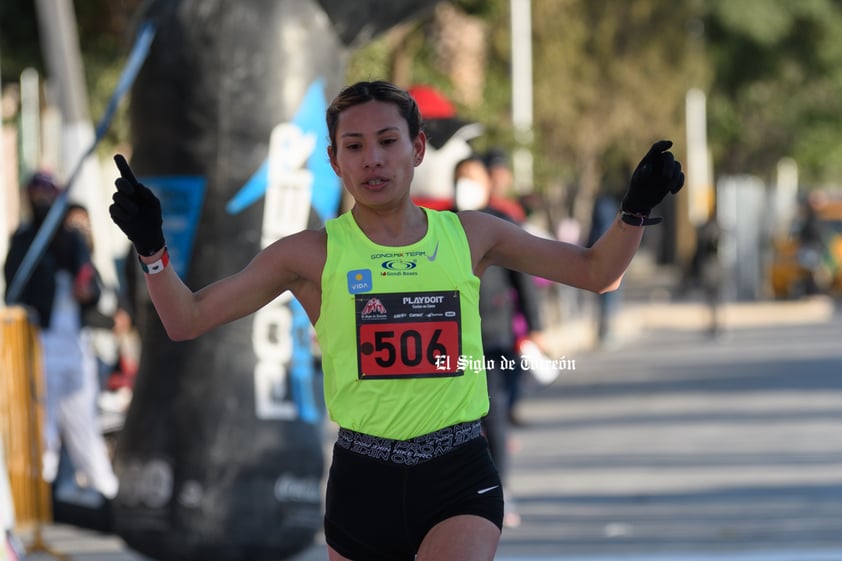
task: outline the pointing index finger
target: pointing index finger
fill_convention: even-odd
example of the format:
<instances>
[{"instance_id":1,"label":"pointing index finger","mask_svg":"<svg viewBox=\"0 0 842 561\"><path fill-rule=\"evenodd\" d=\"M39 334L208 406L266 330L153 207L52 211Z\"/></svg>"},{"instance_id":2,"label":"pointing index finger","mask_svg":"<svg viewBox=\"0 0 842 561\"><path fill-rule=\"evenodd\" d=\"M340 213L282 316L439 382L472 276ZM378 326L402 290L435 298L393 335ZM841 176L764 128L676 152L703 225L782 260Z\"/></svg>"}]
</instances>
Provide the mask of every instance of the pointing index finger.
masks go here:
<instances>
[{"instance_id":1,"label":"pointing index finger","mask_svg":"<svg viewBox=\"0 0 842 561\"><path fill-rule=\"evenodd\" d=\"M671 140L660 140L652 145L650 149L650 153L654 154L658 154L662 153L671 148L673 144Z\"/></svg>"},{"instance_id":2,"label":"pointing index finger","mask_svg":"<svg viewBox=\"0 0 842 561\"><path fill-rule=\"evenodd\" d=\"M133 185L137 185L138 182L133 173L128 163L125 158L122 154L117 154L114 156L114 160L122 177L127 180Z\"/></svg>"}]
</instances>

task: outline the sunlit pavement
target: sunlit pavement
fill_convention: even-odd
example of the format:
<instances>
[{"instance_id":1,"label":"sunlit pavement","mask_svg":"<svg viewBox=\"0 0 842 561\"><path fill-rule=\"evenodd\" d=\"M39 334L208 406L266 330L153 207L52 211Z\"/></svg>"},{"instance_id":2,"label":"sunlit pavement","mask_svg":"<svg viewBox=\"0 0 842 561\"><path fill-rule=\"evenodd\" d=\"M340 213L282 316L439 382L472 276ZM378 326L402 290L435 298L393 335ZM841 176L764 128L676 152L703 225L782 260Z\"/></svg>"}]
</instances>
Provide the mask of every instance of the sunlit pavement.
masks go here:
<instances>
[{"instance_id":1,"label":"sunlit pavement","mask_svg":"<svg viewBox=\"0 0 842 561\"><path fill-rule=\"evenodd\" d=\"M658 329L627 340L620 348L607 352L575 352L576 370L563 373L551 388L531 391L521 410L530 427L516 432L520 450L514 457L510 484L524 520L520 528L506 529L497 559L633 560L662 559L842 560L842 318L822 313L813 318L732 326L722 339L710 339L703 329Z\"/></svg>"},{"instance_id":2,"label":"sunlit pavement","mask_svg":"<svg viewBox=\"0 0 842 561\"><path fill-rule=\"evenodd\" d=\"M842 561L842 549L834 550L799 550L777 551L764 550L752 551L723 551L700 554L653 553L637 554L618 553L610 555L519 556L498 555L495 561ZM46 528L44 534L50 550L63 558L68 558L73 561L148 561L147 559L126 549L119 538L100 534L68 526L59 525ZM288 561L326 561L327 555L323 545L318 544ZM47 551L29 552L26 561L53 561L57 558Z\"/></svg>"},{"instance_id":3,"label":"sunlit pavement","mask_svg":"<svg viewBox=\"0 0 842 561\"><path fill-rule=\"evenodd\" d=\"M620 554L609 556L585 556L545 557L541 558L533 557L496 557L496 561L838 561L842 560L842 549L837 551L815 552L808 551L776 552L734 553L723 552L712 554L697 555L689 554L685 555L665 554L627 555Z\"/></svg>"},{"instance_id":4,"label":"sunlit pavement","mask_svg":"<svg viewBox=\"0 0 842 561\"><path fill-rule=\"evenodd\" d=\"M529 427L517 430L510 485L523 519L521 527L505 529L497 561L842 561L842 320L828 299L793 303L771 303L738 309L722 340L707 338L702 321L689 325L666 304L662 314L673 314L670 325L650 326L624 340L619 348L609 351L575 351L566 356L577 361L575 370L565 372L548 388L528 387L521 411ZM45 527L45 541L53 550L77 561L146 561L114 537L59 524ZM290 561L325 561L326 552L320 535L314 546ZM45 552L32 552L29 561L53 559Z\"/></svg>"}]
</instances>

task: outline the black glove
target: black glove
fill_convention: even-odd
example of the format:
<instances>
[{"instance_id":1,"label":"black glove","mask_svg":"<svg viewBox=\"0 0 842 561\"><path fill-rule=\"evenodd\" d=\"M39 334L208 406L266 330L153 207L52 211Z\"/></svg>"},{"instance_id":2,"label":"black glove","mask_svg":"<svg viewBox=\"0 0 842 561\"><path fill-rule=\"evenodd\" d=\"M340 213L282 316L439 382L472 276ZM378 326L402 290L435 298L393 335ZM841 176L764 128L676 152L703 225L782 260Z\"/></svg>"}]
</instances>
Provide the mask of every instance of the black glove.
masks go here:
<instances>
[{"instance_id":1,"label":"black glove","mask_svg":"<svg viewBox=\"0 0 842 561\"><path fill-rule=\"evenodd\" d=\"M652 145L649 151L640 162L632 175L627 193L623 199L621 206L622 212L643 216L648 216L654 206L660 203L668 193L677 193L684 184L684 174L681 170L681 165L668 150L673 145L672 141L666 140L661 140ZM662 221L658 218L645 222L653 224Z\"/></svg>"},{"instance_id":2,"label":"black glove","mask_svg":"<svg viewBox=\"0 0 842 561\"><path fill-rule=\"evenodd\" d=\"M160 201L148 188L138 182L123 155L118 154L113 157L122 177L115 179L116 192L112 196L113 204L108 208L112 219L134 245L139 255L146 256L153 255L165 246L165 242L162 229L162 213Z\"/></svg>"}]
</instances>

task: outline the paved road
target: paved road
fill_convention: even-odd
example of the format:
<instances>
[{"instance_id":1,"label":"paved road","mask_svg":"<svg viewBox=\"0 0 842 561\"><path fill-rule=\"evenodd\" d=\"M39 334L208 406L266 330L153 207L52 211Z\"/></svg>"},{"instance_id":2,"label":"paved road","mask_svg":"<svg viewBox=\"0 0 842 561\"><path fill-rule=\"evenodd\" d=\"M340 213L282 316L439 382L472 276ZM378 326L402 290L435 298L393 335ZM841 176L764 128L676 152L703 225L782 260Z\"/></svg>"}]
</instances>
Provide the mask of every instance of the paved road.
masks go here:
<instances>
[{"instance_id":1,"label":"paved road","mask_svg":"<svg viewBox=\"0 0 842 561\"><path fill-rule=\"evenodd\" d=\"M575 371L567 371L554 385L529 397L522 410L533 426L516 433L522 449L515 457L511 484L523 517L523 527L505 531L498 558L543 557L569 560L585 554L617 559L636 554L640 560L659 553L668 557L756 552L758 559L813 559L842 559L842 318L838 312L830 322L815 324L735 329L725 341L717 342L689 330L654 331L613 353L577 353ZM819 548L832 557L815 557Z\"/></svg>"},{"instance_id":2,"label":"paved road","mask_svg":"<svg viewBox=\"0 0 842 561\"><path fill-rule=\"evenodd\" d=\"M574 352L575 370L565 371L551 387L529 392L522 413L532 425L515 433L520 449L513 458L511 487L523 517L522 527L505 530L497 561L699 561L713 559L740 561L842 561L842 316L838 311L831 319L799 324L790 318L774 327L745 327L765 322L745 322L724 341L713 341L687 327L648 331L615 352ZM78 561L143 561L113 536L102 536L60 526L47 528L47 543ZM325 561L324 544L318 543L293 561ZM49 556L34 554L29 561L45 561Z\"/></svg>"}]
</instances>

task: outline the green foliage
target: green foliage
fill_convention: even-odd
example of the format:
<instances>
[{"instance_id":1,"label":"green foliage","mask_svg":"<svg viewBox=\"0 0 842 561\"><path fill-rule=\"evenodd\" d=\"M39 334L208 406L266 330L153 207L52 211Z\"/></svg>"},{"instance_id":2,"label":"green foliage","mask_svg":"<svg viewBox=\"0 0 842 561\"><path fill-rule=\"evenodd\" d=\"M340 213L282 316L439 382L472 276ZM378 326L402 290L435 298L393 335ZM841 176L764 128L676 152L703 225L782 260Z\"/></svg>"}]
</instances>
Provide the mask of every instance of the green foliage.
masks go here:
<instances>
[{"instance_id":1,"label":"green foliage","mask_svg":"<svg viewBox=\"0 0 842 561\"><path fill-rule=\"evenodd\" d=\"M751 173L770 179L779 158L790 156L798 162L802 181L809 184L839 183L839 161L828 156L842 151L842 4L837 0L747 0L740 2L725 0L708 0L705 20L707 53L716 72L710 91L709 136L719 173Z\"/></svg>"},{"instance_id":2,"label":"green foliage","mask_svg":"<svg viewBox=\"0 0 842 561\"><path fill-rule=\"evenodd\" d=\"M0 4L0 70L2 70L2 83L7 84L18 80L21 72L28 67L33 67L43 72L43 65L38 37L38 24L33 0L3 0Z\"/></svg>"},{"instance_id":3,"label":"green foliage","mask_svg":"<svg viewBox=\"0 0 842 561\"><path fill-rule=\"evenodd\" d=\"M140 0L127 0L117 3L106 0L86 0L74 2L78 34L89 104L89 113L94 125L104 115L107 104L116 86L130 47L131 32L128 26L131 16L140 4ZM0 5L0 51L2 57L3 84L17 82L22 71L28 67L36 68L42 76L46 76L46 65L39 40L40 33L35 3L31 0L4 0ZM98 147L102 154L112 153L114 145L125 142L128 137L128 121L124 107L117 112L106 136Z\"/></svg>"},{"instance_id":4,"label":"green foliage","mask_svg":"<svg viewBox=\"0 0 842 561\"><path fill-rule=\"evenodd\" d=\"M504 11L507 11L507 5L499 0L455 0L453 3L466 13L471 15L480 17L487 20L492 20L502 16Z\"/></svg>"},{"instance_id":5,"label":"green foliage","mask_svg":"<svg viewBox=\"0 0 842 561\"><path fill-rule=\"evenodd\" d=\"M842 169L842 73L842 0L532 0L536 185L619 183L652 140L666 136L676 141L676 153L683 158L684 96L689 87L699 87L708 93L709 140L714 155L714 173L748 173L770 178L779 159L790 155L799 163L802 180L814 184L838 183ZM125 61L131 41L130 23L142 0L76 0L75 5L92 119L101 116ZM483 103L476 107L458 107L461 117L485 124L486 135L474 142L479 150L494 144L510 149L515 145L511 119L511 47L509 0L452 0L455 7L486 21L488 48ZM439 66L436 39L430 31L433 15L407 25L401 36L385 33L350 56L347 79L393 78L401 61L410 69L400 71L404 86L428 83L451 95L456 88ZM34 67L43 73L44 64L38 40L38 23L33 0L3 0L0 4L0 51L4 85L17 80L23 68ZM104 147L126 140L128 134L124 108L117 115Z\"/></svg>"},{"instance_id":6,"label":"green foliage","mask_svg":"<svg viewBox=\"0 0 842 561\"><path fill-rule=\"evenodd\" d=\"M617 178L625 178L652 142L660 138L673 138L680 155L683 142L684 94L690 87L704 80L705 71L702 57L687 29L695 14L692 4L658 0L639 0L632 2L617 2L613 0L546 0L536 4L537 13L533 19L534 35L535 113L537 162L544 181L576 184L587 199L600 188L622 190L624 185L604 184Z\"/></svg>"},{"instance_id":7,"label":"green foliage","mask_svg":"<svg viewBox=\"0 0 842 561\"><path fill-rule=\"evenodd\" d=\"M355 51L350 58L348 65L346 81L350 83L363 80L387 79L390 75L392 48L386 36L380 36L366 46Z\"/></svg>"}]
</instances>

